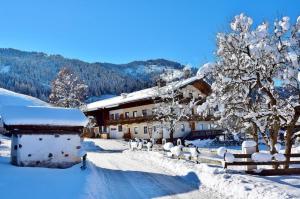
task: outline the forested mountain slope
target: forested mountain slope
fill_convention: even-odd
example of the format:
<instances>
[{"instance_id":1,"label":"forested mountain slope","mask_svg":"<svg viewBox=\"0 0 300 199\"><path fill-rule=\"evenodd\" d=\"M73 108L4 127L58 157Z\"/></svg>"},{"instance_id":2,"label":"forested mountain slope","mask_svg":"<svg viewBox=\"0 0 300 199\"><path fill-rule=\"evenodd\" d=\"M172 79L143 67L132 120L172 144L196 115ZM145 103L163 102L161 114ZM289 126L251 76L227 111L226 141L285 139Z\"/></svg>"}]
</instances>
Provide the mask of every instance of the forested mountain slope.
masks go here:
<instances>
[{"instance_id":1,"label":"forested mountain slope","mask_svg":"<svg viewBox=\"0 0 300 199\"><path fill-rule=\"evenodd\" d=\"M78 74L79 74L89 87L89 97L99 96L105 94L119 94L123 92L130 92L153 86L155 79L159 73L166 69L180 69L184 66L178 63L162 59L143 61L136 61L126 64L96 63L90 63L75 59L71 59L65 58L60 55L49 55L44 53L34 52L28 52L7 48L0 48L0 87L39 98L47 101L51 88L51 83L61 68L67 66L73 69Z\"/></svg>"}]
</instances>

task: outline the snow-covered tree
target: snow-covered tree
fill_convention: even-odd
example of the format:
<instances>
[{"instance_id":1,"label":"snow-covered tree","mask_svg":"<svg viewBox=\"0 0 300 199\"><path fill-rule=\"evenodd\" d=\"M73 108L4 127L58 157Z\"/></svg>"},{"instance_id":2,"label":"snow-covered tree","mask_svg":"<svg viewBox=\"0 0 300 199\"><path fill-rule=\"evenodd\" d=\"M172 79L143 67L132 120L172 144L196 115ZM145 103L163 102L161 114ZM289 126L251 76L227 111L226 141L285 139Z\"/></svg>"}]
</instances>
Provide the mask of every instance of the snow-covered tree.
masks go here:
<instances>
[{"instance_id":1,"label":"snow-covered tree","mask_svg":"<svg viewBox=\"0 0 300 199\"><path fill-rule=\"evenodd\" d=\"M174 138L174 133L179 122L184 119L188 119L191 116L193 107L195 106L195 99L187 99L189 100L183 98L183 92L181 88L182 82L185 80L180 78L186 77L187 67L182 71L175 70L169 70L162 74L160 81L165 82L164 86L157 86L157 89L155 91L154 102L155 100L155 107L153 111L155 120L160 122L162 128L169 132L169 137L172 142Z\"/></svg>"},{"instance_id":2,"label":"snow-covered tree","mask_svg":"<svg viewBox=\"0 0 300 199\"><path fill-rule=\"evenodd\" d=\"M49 102L55 105L63 107L78 107L84 104L84 100L86 99L88 90L88 86L69 68L65 67L61 69L56 78L52 83L52 91L49 97Z\"/></svg>"},{"instance_id":3,"label":"snow-covered tree","mask_svg":"<svg viewBox=\"0 0 300 199\"><path fill-rule=\"evenodd\" d=\"M299 64L299 17L295 26L290 26L288 17L284 17L280 21L276 21L274 25L274 29L270 29L268 23L263 23L255 29L252 28L252 19L242 14L235 17L231 25L231 32L227 33L221 33L217 35L217 54L218 58L217 62L209 72L214 79L214 83L212 84L213 94L209 96L206 103L199 107L199 112L203 112L206 106L215 107L219 106L219 110L215 113L221 118L220 122L227 124L223 121L233 118L239 119L240 128L247 128L251 127L253 131L253 136L257 141L257 131L261 132L266 142L270 147L272 153L276 153L275 145L277 141L278 133L281 127L293 125L298 120L296 112L299 102L298 78ZM274 84L278 78L283 87L287 89L289 97L283 97ZM198 74L202 76L205 70L201 69Z\"/></svg>"}]
</instances>

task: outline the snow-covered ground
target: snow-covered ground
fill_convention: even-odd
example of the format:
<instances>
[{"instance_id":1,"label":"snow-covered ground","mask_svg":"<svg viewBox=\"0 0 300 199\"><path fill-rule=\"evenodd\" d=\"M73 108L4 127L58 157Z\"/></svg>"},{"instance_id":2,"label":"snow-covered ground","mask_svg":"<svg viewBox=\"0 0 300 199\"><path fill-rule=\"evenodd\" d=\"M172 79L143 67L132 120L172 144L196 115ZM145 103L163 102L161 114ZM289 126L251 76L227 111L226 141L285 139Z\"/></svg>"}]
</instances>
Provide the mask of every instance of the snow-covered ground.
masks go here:
<instances>
[{"instance_id":1,"label":"snow-covered ground","mask_svg":"<svg viewBox=\"0 0 300 199\"><path fill-rule=\"evenodd\" d=\"M226 171L220 167L214 166L209 166L205 164L197 164L183 160L171 159L166 157L161 153L157 152L137 151L125 151L124 153L129 157L135 160L143 162L145 164L163 168L168 171L171 171L178 175L184 176L185 175L192 172L196 175L202 185L215 190L229 198L245 198L258 199L262 198L269 199L300 198L300 176L273 176L267 177L253 176L228 170Z\"/></svg>"},{"instance_id":2,"label":"snow-covered ground","mask_svg":"<svg viewBox=\"0 0 300 199\"><path fill-rule=\"evenodd\" d=\"M0 89L0 106L50 106L47 103L36 98L26 95L21 94L14 92L1 88Z\"/></svg>"},{"instance_id":3,"label":"snow-covered ground","mask_svg":"<svg viewBox=\"0 0 300 199\"><path fill-rule=\"evenodd\" d=\"M94 187L97 179L94 178L93 170L88 167L89 169L82 171L79 164L67 169L55 169L32 167L17 167L10 164L10 139L0 136L1 143L0 146L0 198L3 199L49 199L70 199L98 198L98 192Z\"/></svg>"},{"instance_id":4,"label":"snow-covered ground","mask_svg":"<svg viewBox=\"0 0 300 199\"><path fill-rule=\"evenodd\" d=\"M89 162L87 170L81 171L79 164L68 169L54 169L30 167L17 167L13 166L9 163L10 139L4 137L0 137L1 142L0 149L0 190L6 190L1 192L0 197L2 199L28 198L32 199L39 198L54 198L58 199L63 198L81 199L116 198L223 198L268 198L273 199L280 198L300 198L300 176L286 176L260 177L225 171L219 167L211 167L204 164L196 164L182 160L166 158L160 152L132 151L128 150L127 143L119 140L85 139L84 146L88 153Z\"/></svg>"},{"instance_id":5,"label":"snow-covered ground","mask_svg":"<svg viewBox=\"0 0 300 199\"><path fill-rule=\"evenodd\" d=\"M87 140L95 143L95 144L101 148L101 152L92 149L88 150L88 158L92 161L94 168L98 175L98 178L103 189L99 189L103 198L224 198L218 193L203 186L197 176L193 172L187 173L184 175L178 175L174 172L163 168L164 167L157 166L147 163L140 159L133 158L127 154L127 144L122 141L114 140L104 140L99 139L95 140Z\"/></svg>"}]
</instances>

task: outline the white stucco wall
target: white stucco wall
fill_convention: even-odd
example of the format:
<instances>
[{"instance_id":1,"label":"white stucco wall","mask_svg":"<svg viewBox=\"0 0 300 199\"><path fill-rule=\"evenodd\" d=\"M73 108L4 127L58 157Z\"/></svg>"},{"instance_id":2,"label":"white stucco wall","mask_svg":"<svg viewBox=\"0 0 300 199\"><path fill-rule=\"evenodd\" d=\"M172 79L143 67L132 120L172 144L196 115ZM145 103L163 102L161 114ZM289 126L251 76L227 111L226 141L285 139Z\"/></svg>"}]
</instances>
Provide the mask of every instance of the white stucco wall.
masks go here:
<instances>
[{"instance_id":1,"label":"white stucco wall","mask_svg":"<svg viewBox=\"0 0 300 199\"><path fill-rule=\"evenodd\" d=\"M79 162L80 162L79 151L81 147L81 140L78 134L74 134L54 135L48 134L50 135L44 134L42 135L36 134L32 135L19 135L17 136L13 135L12 144L12 155L16 154L17 156L15 164L22 166L32 166L55 167L67 167Z\"/></svg>"},{"instance_id":2,"label":"white stucco wall","mask_svg":"<svg viewBox=\"0 0 300 199\"><path fill-rule=\"evenodd\" d=\"M114 125L110 125L108 131L109 129L109 134L110 138L115 139L119 139L123 138L124 133L122 132L124 131L119 131L118 128L118 126Z\"/></svg>"}]
</instances>

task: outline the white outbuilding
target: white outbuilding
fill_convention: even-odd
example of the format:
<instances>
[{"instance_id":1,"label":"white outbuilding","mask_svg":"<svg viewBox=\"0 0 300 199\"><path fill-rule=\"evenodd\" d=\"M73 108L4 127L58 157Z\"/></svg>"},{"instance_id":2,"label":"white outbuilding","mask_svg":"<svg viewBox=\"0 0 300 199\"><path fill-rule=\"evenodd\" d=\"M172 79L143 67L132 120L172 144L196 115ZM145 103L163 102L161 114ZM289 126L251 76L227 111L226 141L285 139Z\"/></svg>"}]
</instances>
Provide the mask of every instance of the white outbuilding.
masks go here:
<instances>
[{"instance_id":1,"label":"white outbuilding","mask_svg":"<svg viewBox=\"0 0 300 199\"><path fill-rule=\"evenodd\" d=\"M53 107L23 106L4 106L0 109L4 128L12 134L11 151L11 163L18 166L30 166L45 167L66 168L71 166L80 162L80 157L79 152L81 148L81 140L80 135L83 129L87 125L88 120L85 116L79 109L59 108Z\"/></svg>"}]
</instances>

